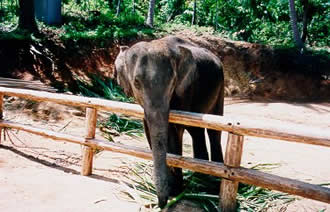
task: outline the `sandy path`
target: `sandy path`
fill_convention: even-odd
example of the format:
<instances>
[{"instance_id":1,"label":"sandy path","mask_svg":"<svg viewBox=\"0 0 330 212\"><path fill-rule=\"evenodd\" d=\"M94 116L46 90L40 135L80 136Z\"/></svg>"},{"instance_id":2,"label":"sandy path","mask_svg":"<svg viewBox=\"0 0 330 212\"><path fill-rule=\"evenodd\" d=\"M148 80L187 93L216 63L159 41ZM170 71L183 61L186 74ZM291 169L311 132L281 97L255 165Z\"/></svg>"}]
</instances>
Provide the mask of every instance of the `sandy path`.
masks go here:
<instances>
[{"instance_id":1,"label":"sandy path","mask_svg":"<svg viewBox=\"0 0 330 212\"><path fill-rule=\"evenodd\" d=\"M314 184L330 183L330 148L325 147L274 140L252 137L245 137L244 150L242 160L242 166L251 167L258 165L265 168L271 168L268 172L284 177L295 179ZM321 127L325 130L330 130L330 103L319 104L283 103L247 102L240 100L238 101L226 101L225 114L239 116L261 119L267 119L280 120L300 124ZM287 208L288 211L330 211L330 204L322 203L305 199L296 201Z\"/></svg>"},{"instance_id":2,"label":"sandy path","mask_svg":"<svg viewBox=\"0 0 330 212\"><path fill-rule=\"evenodd\" d=\"M246 137L244 147L245 149L242 160L243 166L249 167L259 164L274 164L278 163L278 168L271 170L279 175L289 177L313 183L321 183L330 182L330 167L325 165L330 162L330 148L318 146L266 139L251 137ZM240 103L232 104L228 103L225 108L225 114L246 117L261 119L265 118L270 119L286 121L301 124L306 123L306 125L315 126L330 130L330 104L299 104L277 103L262 103L249 102L245 103Z\"/></svg>"},{"instance_id":3,"label":"sandy path","mask_svg":"<svg viewBox=\"0 0 330 212\"><path fill-rule=\"evenodd\" d=\"M88 177L84 177L68 173L32 162L22 157L11 151L5 151L1 150L1 160L15 159L4 163L3 161L0 171L0 182L1 186L0 193L0 210L4 212L7 211L28 212L43 211L76 211L87 212L98 211L102 212L111 211L119 211L123 209L126 211L137 211L140 205L121 200L115 195L122 189L118 184Z\"/></svg>"},{"instance_id":4,"label":"sandy path","mask_svg":"<svg viewBox=\"0 0 330 212\"><path fill-rule=\"evenodd\" d=\"M140 205L136 203L126 201L121 196L121 191L125 191L126 187L119 182L128 174L128 169L137 159L123 155L107 152L103 152L95 157L93 177L79 177L81 153L80 146L63 142L55 142L21 132L17 132L18 141L12 134L11 138L18 147L14 147L8 139L3 144L9 147L0 147L0 211L100 211L139 211ZM248 137L244 146L242 165L246 167L251 167L259 164L273 164L269 172L282 176L313 183L330 183L330 148ZM230 115L272 119L281 120L298 123L306 123L310 125L322 127L326 130L330 130L330 104L325 103L319 104L262 103L240 100L226 99L225 114ZM25 123L48 128L53 130L80 135L84 132L83 128L84 124L79 110L70 108L53 106L51 114L57 113L62 114L63 120L55 116L43 120L46 116L23 115L32 111L23 109L19 111L6 104L6 109L5 117L11 119ZM304 199L289 206L288 211L319 211L323 209L330 210L330 205ZM115 139L119 142L147 147L146 141L134 142L124 136ZM223 143L225 147L226 135L223 135ZM45 111L43 107L39 106L39 111ZM48 112L44 112L48 117L50 116Z\"/></svg>"}]
</instances>

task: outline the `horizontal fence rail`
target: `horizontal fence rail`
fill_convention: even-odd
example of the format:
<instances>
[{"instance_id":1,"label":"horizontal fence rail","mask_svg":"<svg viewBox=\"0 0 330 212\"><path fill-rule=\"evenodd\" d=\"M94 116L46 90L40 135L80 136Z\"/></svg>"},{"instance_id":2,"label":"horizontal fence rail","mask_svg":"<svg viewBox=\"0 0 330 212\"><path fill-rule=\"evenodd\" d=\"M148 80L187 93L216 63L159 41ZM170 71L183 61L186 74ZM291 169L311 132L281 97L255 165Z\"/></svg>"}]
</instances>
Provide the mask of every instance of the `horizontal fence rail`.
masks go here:
<instances>
[{"instance_id":1,"label":"horizontal fence rail","mask_svg":"<svg viewBox=\"0 0 330 212\"><path fill-rule=\"evenodd\" d=\"M317 128L310 126L307 127L302 125L273 120L270 122L265 123L264 121L252 120L240 118L219 116L213 115L171 110L169 121L174 123L198 127L231 132L236 134L275 139L290 141L294 142L318 145L330 147L330 130ZM144 116L143 108L135 104L125 103L101 99L77 96L36 91L31 90L7 88L0 87L0 93L5 95L14 96L36 101L48 101L60 104L94 108L100 110L110 111L136 117L142 119Z\"/></svg>"},{"instance_id":2,"label":"horizontal fence rail","mask_svg":"<svg viewBox=\"0 0 330 212\"><path fill-rule=\"evenodd\" d=\"M42 82L38 81L30 81L15 79L0 77L0 87L18 88L32 89L35 90L46 91L51 92L55 92L58 90L48 86L44 85Z\"/></svg>"},{"instance_id":3,"label":"horizontal fence rail","mask_svg":"<svg viewBox=\"0 0 330 212\"><path fill-rule=\"evenodd\" d=\"M311 127L306 127L302 125L285 123L280 121L263 122L254 120L195 113L171 110L169 121L173 123L225 131L229 132L228 142L224 164L189 158L171 154L167 154L167 164L174 167L184 168L203 173L224 178L223 194L220 194L223 207L223 211L234 211L236 203L227 203L236 198L236 194L238 182L250 184L284 192L328 203L330 203L330 188L315 185L266 173L260 171L239 167L242 151L243 139L243 135L283 140L301 143L330 147L330 130ZM83 156L83 165L82 174L87 175L91 173L93 153L92 149L101 149L126 154L145 159L151 160L152 156L151 152L145 149L112 143L94 138L97 110L102 110L125 114L139 118L143 118L144 114L143 109L138 105L100 99L61 94L57 94L45 92L0 87L0 108L2 108L3 95L14 96L36 101L48 101L67 105L87 107L86 137L81 137L60 133L49 130L41 129L5 120L0 120L0 128L11 128L21 130L55 140L61 140L73 143L84 145L86 149ZM229 156L229 152L237 155L234 157Z\"/></svg>"}]
</instances>

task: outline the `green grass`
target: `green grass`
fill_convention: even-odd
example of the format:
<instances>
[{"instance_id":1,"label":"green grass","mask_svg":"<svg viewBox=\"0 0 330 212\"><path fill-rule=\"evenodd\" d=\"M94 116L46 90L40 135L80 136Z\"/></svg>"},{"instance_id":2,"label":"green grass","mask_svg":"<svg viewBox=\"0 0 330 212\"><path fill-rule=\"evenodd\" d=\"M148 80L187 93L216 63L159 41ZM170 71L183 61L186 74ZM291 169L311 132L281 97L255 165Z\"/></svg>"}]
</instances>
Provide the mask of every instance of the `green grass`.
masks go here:
<instances>
[{"instance_id":1,"label":"green grass","mask_svg":"<svg viewBox=\"0 0 330 212\"><path fill-rule=\"evenodd\" d=\"M32 40L31 37L31 33L21 32L23 31L19 31L13 30L15 31L7 32L1 32L0 30L0 40Z\"/></svg>"},{"instance_id":2,"label":"green grass","mask_svg":"<svg viewBox=\"0 0 330 212\"><path fill-rule=\"evenodd\" d=\"M112 11L101 10L95 14L90 12L85 12L77 10L76 12L72 11L68 12L63 15L63 24L60 28L60 33L59 35L62 40L72 40L76 41L81 40L88 40L105 41L115 39L128 38L137 37L145 35L152 35L153 30L144 26L144 17L138 14L129 14L123 13L117 17Z\"/></svg>"},{"instance_id":3,"label":"green grass","mask_svg":"<svg viewBox=\"0 0 330 212\"><path fill-rule=\"evenodd\" d=\"M220 178L218 178L198 173L194 173L190 171L184 171L184 186L185 188L183 192L174 198L170 199L166 207L170 207L183 200L188 200L205 211L214 212L220 211L218 204L219 198L216 189L212 191L208 188L217 188L220 184ZM238 204L238 211L247 211L249 212L264 211L275 206L284 205L295 200L295 198L287 194L273 191L250 185L240 184L239 186L237 198ZM131 173L130 178L133 182L134 186L134 194L130 195L130 197L147 208L152 208L153 211L161 211L157 206L157 199L156 192L151 175L152 171L152 162L147 163L136 163L135 167L131 169Z\"/></svg>"},{"instance_id":4,"label":"green grass","mask_svg":"<svg viewBox=\"0 0 330 212\"><path fill-rule=\"evenodd\" d=\"M123 12L117 17L114 12L105 7L99 8L98 7L84 8L75 4L72 0L70 4L63 4L62 15L62 19L63 21L61 25L51 26L38 21L38 29L45 34L52 32L64 42L67 41L76 41L85 40L92 41L95 43L102 43L125 38L136 38L146 36L152 36L154 31L155 30L149 28L144 25L144 16L138 13L133 14L125 12ZM2 11L0 7L0 32L4 32L2 36L0 33L0 39L14 39L25 40L29 38L23 33L18 32L10 33L18 26L18 14L10 13ZM4 5L5 9L9 5Z\"/></svg>"}]
</instances>

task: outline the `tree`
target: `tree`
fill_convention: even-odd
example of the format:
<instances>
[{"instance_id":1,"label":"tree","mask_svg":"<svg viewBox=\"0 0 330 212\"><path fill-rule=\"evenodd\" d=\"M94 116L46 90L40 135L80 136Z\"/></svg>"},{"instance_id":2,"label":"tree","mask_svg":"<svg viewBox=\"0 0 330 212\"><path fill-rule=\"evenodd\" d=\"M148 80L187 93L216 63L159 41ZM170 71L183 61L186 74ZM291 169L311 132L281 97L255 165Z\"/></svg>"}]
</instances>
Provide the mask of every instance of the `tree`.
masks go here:
<instances>
[{"instance_id":1,"label":"tree","mask_svg":"<svg viewBox=\"0 0 330 212\"><path fill-rule=\"evenodd\" d=\"M152 28L154 23L153 24L154 14L155 0L150 0L149 2L149 6L147 18L146 25Z\"/></svg>"},{"instance_id":2,"label":"tree","mask_svg":"<svg viewBox=\"0 0 330 212\"><path fill-rule=\"evenodd\" d=\"M38 30L37 23L36 25L35 15L34 0L19 0L19 23L18 28L33 32Z\"/></svg>"},{"instance_id":3,"label":"tree","mask_svg":"<svg viewBox=\"0 0 330 212\"><path fill-rule=\"evenodd\" d=\"M121 0L118 0L117 4L116 13L117 18L118 17L120 12L120 10Z\"/></svg>"},{"instance_id":4,"label":"tree","mask_svg":"<svg viewBox=\"0 0 330 212\"><path fill-rule=\"evenodd\" d=\"M296 45L301 51L304 47L304 44L301 39L299 32L299 30L297 24L297 16L295 8L295 4L294 0L289 0L289 4L290 18L291 28L292 26L293 37Z\"/></svg>"},{"instance_id":5,"label":"tree","mask_svg":"<svg viewBox=\"0 0 330 212\"><path fill-rule=\"evenodd\" d=\"M216 0L216 9L215 14L216 12L215 17L215 24L214 22L215 26L216 27L214 27L217 32L218 26L218 12L219 4L219 0Z\"/></svg>"},{"instance_id":6,"label":"tree","mask_svg":"<svg viewBox=\"0 0 330 212\"><path fill-rule=\"evenodd\" d=\"M193 7L193 8L192 23L190 24L195 25L196 23L196 12L197 4L196 0L194 0Z\"/></svg>"},{"instance_id":7,"label":"tree","mask_svg":"<svg viewBox=\"0 0 330 212\"><path fill-rule=\"evenodd\" d=\"M114 7L115 1L113 0L107 0L107 4L109 9L111 10L115 8Z\"/></svg>"},{"instance_id":8,"label":"tree","mask_svg":"<svg viewBox=\"0 0 330 212\"><path fill-rule=\"evenodd\" d=\"M168 22L172 20L178 15L182 14L184 10L185 1L183 0L167 0L166 3L167 1L166 21Z\"/></svg>"},{"instance_id":9,"label":"tree","mask_svg":"<svg viewBox=\"0 0 330 212\"><path fill-rule=\"evenodd\" d=\"M136 5L135 1L136 0L132 0L132 12L135 13L135 3Z\"/></svg>"},{"instance_id":10,"label":"tree","mask_svg":"<svg viewBox=\"0 0 330 212\"><path fill-rule=\"evenodd\" d=\"M303 10L304 10L303 19L303 23L302 38L301 38L303 43L307 42L306 41L308 31L307 30L308 23L309 7L309 1L307 0L302 0Z\"/></svg>"},{"instance_id":11,"label":"tree","mask_svg":"<svg viewBox=\"0 0 330 212\"><path fill-rule=\"evenodd\" d=\"M34 32L38 31L37 23L36 23L34 10L34 0L19 0L19 8L20 6L19 13L19 21L18 28L24 30L26 30L30 32Z\"/></svg>"}]
</instances>

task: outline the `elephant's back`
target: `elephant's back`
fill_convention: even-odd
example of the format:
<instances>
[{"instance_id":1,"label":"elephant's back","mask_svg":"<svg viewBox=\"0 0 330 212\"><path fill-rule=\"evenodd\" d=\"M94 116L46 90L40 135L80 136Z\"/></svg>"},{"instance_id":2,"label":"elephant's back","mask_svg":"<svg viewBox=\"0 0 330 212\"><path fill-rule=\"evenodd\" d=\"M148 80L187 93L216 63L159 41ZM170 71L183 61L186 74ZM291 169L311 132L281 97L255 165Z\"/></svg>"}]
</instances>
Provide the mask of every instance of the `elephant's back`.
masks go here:
<instances>
[{"instance_id":1,"label":"elephant's back","mask_svg":"<svg viewBox=\"0 0 330 212\"><path fill-rule=\"evenodd\" d=\"M180 57L179 46L183 47L190 50L196 64L195 72L193 82L187 87L186 92L183 99L179 102L182 104L177 104L185 107L181 108L176 107L175 109L179 109L202 113L214 113L216 107L218 102L221 101L224 83L224 78L223 69L219 58L210 51L204 48L199 47L195 45L191 45L190 43L179 42L173 49L175 49L175 53L177 57Z\"/></svg>"},{"instance_id":2,"label":"elephant's back","mask_svg":"<svg viewBox=\"0 0 330 212\"><path fill-rule=\"evenodd\" d=\"M195 85L193 89L192 108L194 112L206 113L210 113L212 111L220 97L224 84L224 77L222 67L218 64L213 61L202 61L197 64L197 69L198 75L197 79L198 81Z\"/></svg>"}]
</instances>

